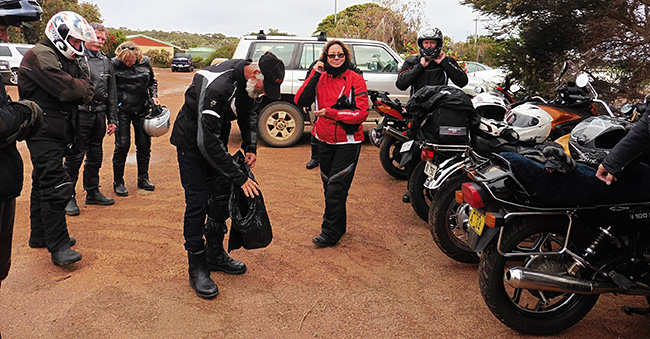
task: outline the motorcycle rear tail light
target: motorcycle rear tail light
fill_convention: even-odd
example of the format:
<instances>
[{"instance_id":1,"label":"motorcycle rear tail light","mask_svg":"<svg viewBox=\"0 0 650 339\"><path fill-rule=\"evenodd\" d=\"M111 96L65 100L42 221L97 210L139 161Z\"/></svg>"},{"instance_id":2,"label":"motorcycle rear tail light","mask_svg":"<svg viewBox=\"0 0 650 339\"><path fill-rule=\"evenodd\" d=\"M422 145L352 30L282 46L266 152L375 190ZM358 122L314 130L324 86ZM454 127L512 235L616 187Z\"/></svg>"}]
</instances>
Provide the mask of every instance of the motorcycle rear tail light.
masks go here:
<instances>
[{"instance_id":1,"label":"motorcycle rear tail light","mask_svg":"<svg viewBox=\"0 0 650 339\"><path fill-rule=\"evenodd\" d=\"M474 208L479 208L484 207L484 203L477 188L472 185L472 183L463 183L462 187L463 199L469 205Z\"/></svg>"},{"instance_id":2,"label":"motorcycle rear tail light","mask_svg":"<svg viewBox=\"0 0 650 339\"><path fill-rule=\"evenodd\" d=\"M423 148L421 154L421 159L424 161L428 161L434 158L434 154L433 150L425 148Z\"/></svg>"},{"instance_id":3,"label":"motorcycle rear tail light","mask_svg":"<svg viewBox=\"0 0 650 339\"><path fill-rule=\"evenodd\" d=\"M455 190L455 199L458 204L462 204L464 203L463 194L461 190L457 190L456 192Z\"/></svg>"}]
</instances>

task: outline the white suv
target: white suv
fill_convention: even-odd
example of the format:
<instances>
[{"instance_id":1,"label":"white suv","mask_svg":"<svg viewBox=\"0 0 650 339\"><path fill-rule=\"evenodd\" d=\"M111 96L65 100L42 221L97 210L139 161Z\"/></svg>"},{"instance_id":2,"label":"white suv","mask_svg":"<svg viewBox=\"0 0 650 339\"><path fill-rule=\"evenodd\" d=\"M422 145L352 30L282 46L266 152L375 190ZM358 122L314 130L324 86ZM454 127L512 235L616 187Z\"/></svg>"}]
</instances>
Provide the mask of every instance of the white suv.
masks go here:
<instances>
[{"instance_id":1,"label":"white suv","mask_svg":"<svg viewBox=\"0 0 650 339\"><path fill-rule=\"evenodd\" d=\"M309 66L320 56L322 49L327 41L323 38L312 37L304 38L281 36L246 36L241 39L233 56L234 59L256 59L269 50L285 63L285 79L281 86L282 99L271 103L265 99L260 106L259 125L259 135L264 142L273 147L289 147L298 142L303 135L305 123L311 123L312 118L301 109L294 104L294 96L306 78ZM368 89L389 92L391 97L406 103L409 97L409 92L398 90L395 86L398 71L402 65L403 61L397 53L385 43L371 40L353 39L340 39L348 45L352 53L352 62L363 71L363 76L366 81ZM373 123L376 116L372 116L367 121Z\"/></svg>"},{"instance_id":2,"label":"white suv","mask_svg":"<svg viewBox=\"0 0 650 339\"><path fill-rule=\"evenodd\" d=\"M9 62L9 66L11 70L11 76L4 82L13 85L18 85L18 69L22 60L24 53L30 49L34 47L34 45L28 44L2 43L0 43L0 60L5 60Z\"/></svg>"}]
</instances>

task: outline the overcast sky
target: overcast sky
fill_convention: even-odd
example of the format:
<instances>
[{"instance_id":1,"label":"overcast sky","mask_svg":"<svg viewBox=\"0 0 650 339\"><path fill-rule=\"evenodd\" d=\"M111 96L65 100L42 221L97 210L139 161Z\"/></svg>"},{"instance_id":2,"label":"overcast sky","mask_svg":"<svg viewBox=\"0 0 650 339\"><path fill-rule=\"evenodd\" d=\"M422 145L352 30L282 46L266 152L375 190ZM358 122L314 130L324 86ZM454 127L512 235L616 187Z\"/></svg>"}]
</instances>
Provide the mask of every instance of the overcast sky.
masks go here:
<instances>
[{"instance_id":1,"label":"overcast sky","mask_svg":"<svg viewBox=\"0 0 650 339\"><path fill-rule=\"evenodd\" d=\"M309 36L315 30L318 23L327 16L334 13L335 1L339 12L351 5L372 2L372 0L363 1L349 0L249 0L245 1L229 0L183 0L171 1L149 0L85 0L98 5L105 25L114 28L125 27L135 30L183 31L194 33L221 33L227 36L239 36L261 29L275 28L282 32L286 32L300 36ZM474 35L476 14L468 7L459 5L458 0L427 0L425 17L430 25L437 26L455 41L465 41L468 35ZM484 24L479 22L478 27L478 34L487 34L483 28Z\"/></svg>"}]
</instances>

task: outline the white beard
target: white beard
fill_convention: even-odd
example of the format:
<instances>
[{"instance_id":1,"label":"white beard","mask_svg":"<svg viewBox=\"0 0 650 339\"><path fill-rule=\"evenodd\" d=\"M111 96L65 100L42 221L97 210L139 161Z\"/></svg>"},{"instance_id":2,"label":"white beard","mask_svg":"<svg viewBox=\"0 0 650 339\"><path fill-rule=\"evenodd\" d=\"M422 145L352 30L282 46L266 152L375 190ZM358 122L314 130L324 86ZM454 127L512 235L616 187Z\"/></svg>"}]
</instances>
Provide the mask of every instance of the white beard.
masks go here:
<instances>
[{"instance_id":1,"label":"white beard","mask_svg":"<svg viewBox=\"0 0 650 339\"><path fill-rule=\"evenodd\" d=\"M255 89L255 87L260 79L259 80L259 76L256 76L252 78L247 80L246 86L246 90L250 98L256 99L260 98L263 94L263 92L261 92ZM262 78L263 80L263 75Z\"/></svg>"}]
</instances>

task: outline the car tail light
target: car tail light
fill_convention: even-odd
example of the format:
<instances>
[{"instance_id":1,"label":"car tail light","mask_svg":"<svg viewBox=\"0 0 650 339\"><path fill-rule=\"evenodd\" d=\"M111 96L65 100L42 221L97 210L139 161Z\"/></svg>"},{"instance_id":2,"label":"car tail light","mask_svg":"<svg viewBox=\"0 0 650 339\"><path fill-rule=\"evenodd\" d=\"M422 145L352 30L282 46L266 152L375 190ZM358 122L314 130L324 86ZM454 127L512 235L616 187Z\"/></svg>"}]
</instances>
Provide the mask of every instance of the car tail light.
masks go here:
<instances>
[{"instance_id":1,"label":"car tail light","mask_svg":"<svg viewBox=\"0 0 650 339\"><path fill-rule=\"evenodd\" d=\"M473 208L479 208L484 207L484 203L478 190L472 183L463 183L462 188L463 200Z\"/></svg>"},{"instance_id":2,"label":"car tail light","mask_svg":"<svg viewBox=\"0 0 650 339\"><path fill-rule=\"evenodd\" d=\"M428 161L434 158L434 151L432 150L427 148L423 148L421 154L421 159L424 161Z\"/></svg>"}]
</instances>

